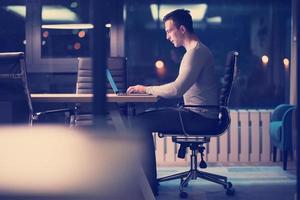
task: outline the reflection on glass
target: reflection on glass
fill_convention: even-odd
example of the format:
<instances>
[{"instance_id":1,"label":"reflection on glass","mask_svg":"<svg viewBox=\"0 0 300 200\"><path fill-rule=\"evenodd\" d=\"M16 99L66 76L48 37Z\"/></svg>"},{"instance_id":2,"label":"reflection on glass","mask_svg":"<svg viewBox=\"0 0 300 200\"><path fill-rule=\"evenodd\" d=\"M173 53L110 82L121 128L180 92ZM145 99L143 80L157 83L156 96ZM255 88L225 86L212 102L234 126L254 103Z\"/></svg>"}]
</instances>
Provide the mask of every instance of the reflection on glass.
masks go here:
<instances>
[{"instance_id":1,"label":"reflection on glass","mask_svg":"<svg viewBox=\"0 0 300 200\"><path fill-rule=\"evenodd\" d=\"M288 78L283 77L289 69L287 60L283 61L283 58L289 58L290 53L291 17L291 0L284 1L280 0L265 1L257 0L246 0L242 2L231 2L226 0L212 1L195 1L189 0L182 2L162 0L155 4L153 2L133 0L126 3L126 26L125 53L128 58L128 84L143 83L147 85L163 84L172 81L176 78L181 58L183 54L180 49L175 49L166 39L163 23L161 20L165 14L173 10L182 8L190 10L191 14L194 19L194 29L200 40L212 50L215 58L215 63L217 74L220 78L223 76L225 59L228 51L235 50L240 53L238 61L239 73L234 86L229 104L231 108L272 108L281 103L289 103ZM166 73L162 74L158 74L153 66L158 57L164 61ZM262 57L265 55L269 57Z\"/></svg>"},{"instance_id":2,"label":"reflection on glass","mask_svg":"<svg viewBox=\"0 0 300 200\"><path fill-rule=\"evenodd\" d=\"M0 45L0 52L5 52L20 51L25 52L26 43L25 36L25 25L26 13L25 0L20 0L16 1L0 1Z\"/></svg>"},{"instance_id":3,"label":"reflection on glass","mask_svg":"<svg viewBox=\"0 0 300 200\"><path fill-rule=\"evenodd\" d=\"M163 17L168 13L174 10L179 8L179 6L178 5L170 4L162 4L158 6L158 4L151 4L150 7L152 16L154 20L157 20L159 18L160 21L162 21ZM204 18L207 8L207 4L201 3L203 4L184 4L180 5L182 9L183 8L189 10L194 21L200 21Z\"/></svg>"}]
</instances>

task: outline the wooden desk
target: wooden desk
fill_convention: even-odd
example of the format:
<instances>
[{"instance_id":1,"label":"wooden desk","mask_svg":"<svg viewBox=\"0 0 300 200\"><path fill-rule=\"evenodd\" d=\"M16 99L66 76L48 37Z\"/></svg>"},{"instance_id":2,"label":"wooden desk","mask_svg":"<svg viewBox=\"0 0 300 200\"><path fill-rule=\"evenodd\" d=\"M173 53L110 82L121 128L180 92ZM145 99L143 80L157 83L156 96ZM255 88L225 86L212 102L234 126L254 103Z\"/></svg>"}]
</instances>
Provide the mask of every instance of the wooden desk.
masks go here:
<instances>
[{"instance_id":1,"label":"wooden desk","mask_svg":"<svg viewBox=\"0 0 300 200\"><path fill-rule=\"evenodd\" d=\"M119 96L115 94L107 94L107 102L109 102L114 103L110 107L110 111L109 111L112 118L112 120L115 126L118 131L122 132L126 130L126 127L122 117L120 114L119 109L117 103L130 103L132 109L131 109L133 114L135 113L134 104L135 103L153 103L158 101L158 97L149 95L125 96ZM93 94L85 94L65 93L67 94L59 93L50 93L48 94L31 94L31 98L33 102L37 102L62 103L77 103L92 102Z\"/></svg>"},{"instance_id":2,"label":"wooden desk","mask_svg":"<svg viewBox=\"0 0 300 200\"><path fill-rule=\"evenodd\" d=\"M31 94L31 98L33 102L66 102L64 103L71 102L77 103L86 102L92 102L92 99L93 95L91 94L81 94L67 93L63 94L61 93L53 94L55 93L47 94ZM145 102L149 102L149 103L158 101L158 97L149 95L127 96L119 96L115 94L107 94L107 102L124 103L136 103L141 102L139 103Z\"/></svg>"}]
</instances>

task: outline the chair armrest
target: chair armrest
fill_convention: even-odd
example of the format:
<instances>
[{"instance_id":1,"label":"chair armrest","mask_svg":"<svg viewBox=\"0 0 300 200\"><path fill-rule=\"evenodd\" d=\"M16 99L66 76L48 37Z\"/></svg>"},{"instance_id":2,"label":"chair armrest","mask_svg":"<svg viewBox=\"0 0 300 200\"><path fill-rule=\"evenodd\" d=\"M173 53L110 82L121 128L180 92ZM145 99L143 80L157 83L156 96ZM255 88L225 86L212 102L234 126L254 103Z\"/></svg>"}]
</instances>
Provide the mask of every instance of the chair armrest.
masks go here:
<instances>
[{"instance_id":1,"label":"chair armrest","mask_svg":"<svg viewBox=\"0 0 300 200\"><path fill-rule=\"evenodd\" d=\"M40 116L49 114L62 113L67 113L70 115L68 116L73 115L74 115L76 109L66 108L62 108L64 109L47 110L47 111L38 112L33 114L32 119L34 121L38 120Z\"/></svg>"},{"instance_id":2,"label":"chair armrest","mask_svg":"<svg viewBox=\"0 0 300 200\"><path fill-rule=\"evenodd\" d=\"M189 107L204 108L218 108L218 109L223 107L226 108L224 106L216 105L177 105L180 107Z\"/></svg>"}]
</instances>

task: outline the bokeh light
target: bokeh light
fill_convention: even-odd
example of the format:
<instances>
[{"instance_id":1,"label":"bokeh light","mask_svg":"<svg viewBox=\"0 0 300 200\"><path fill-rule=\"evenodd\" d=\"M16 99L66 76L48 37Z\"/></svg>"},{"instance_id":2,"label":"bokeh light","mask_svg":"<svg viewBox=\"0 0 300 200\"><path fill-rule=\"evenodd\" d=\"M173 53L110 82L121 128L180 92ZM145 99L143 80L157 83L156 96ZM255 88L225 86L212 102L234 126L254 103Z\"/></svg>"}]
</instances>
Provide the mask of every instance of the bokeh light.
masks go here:
<instances>
[{"instance_id":1,"label":"bokeh light","mask_svg":"<svg viewBox=\"0 0 300 200\"><path fill-rule=\"evenodd\" d=\"M263 64L263 65L267 65L269 61L269 57L265 55L263 55L261 59Z\"/></svg>"},{"instance_id":2,"label":"bokeh light","mask_svg":"<svg viewBox=\"0 0 300 200\"><path fill-rule=\"evenodd\" d=\"M80 38L84 38L86 34L86 32L82 30L83 31L79 31L78 34L79 39Z\"/></svg>"},{"instance_id":3,"label":"bokeh light","mask_svg":"<svg viewBox=\"0 0 300 200\"><path fill-rule=\"evenodd\" d=\"M81 48L81 44L79 42L75 42L77 43L74 43L73 47L75 50L79 50Z\"/></svg>"},{"instance_id":4,"label":"bokeh light","mask_svg":"<svg viewBox=\"0 0 300 200\"><path fill-rule=\"evenodd\" d=\"M157 69L161 69L165 67L165 65L163 61L162 60L158 60L155 62L155 66Z\"/></svg>"},{"instance_id":5,"label":"bokeh light","mask_svg":"<svg viewBox=\"0 0 300 200\"><path fill-rule=\"evenodd\" d=\"M289 69L289 64L290 62L288 58L284 58L283 60L283 64L286 71L287 70Z\"/></svg>"},{"instance_id":6,"label":"bokeh light","mask_svg":"<svg viewBox=\"0 0 300 200\"><path fill-rule=\"evenodd\" d=\"M46 38L49 36L49 32L47 31L43 31L42 35L45 39Z\"/></svg>"}]
</instances>

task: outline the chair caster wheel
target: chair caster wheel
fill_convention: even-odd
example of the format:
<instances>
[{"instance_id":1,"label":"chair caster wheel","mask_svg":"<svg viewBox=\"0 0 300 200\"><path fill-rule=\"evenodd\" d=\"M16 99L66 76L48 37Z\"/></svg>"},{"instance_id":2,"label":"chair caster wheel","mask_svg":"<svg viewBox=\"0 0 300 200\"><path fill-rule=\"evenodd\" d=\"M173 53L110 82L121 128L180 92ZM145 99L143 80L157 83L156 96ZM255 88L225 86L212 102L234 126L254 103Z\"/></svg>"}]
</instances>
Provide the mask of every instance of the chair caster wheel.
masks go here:
<instances>
[{"instance_id":1,"label":"chair caster wheel","mask_svg":"<svg viewBox=\"0 0 300 200\"><path fill-rule=\"evenodd\" d=\"M229 196L233 196L235 192L234 188L229 188L226 190L226 194Z\"/></svg>"},{"instance_id":2,"label":"chair caster wheel","mask_svg":"<svg viewBox=\"0 0 300 200\"><path fill-rule=\"evenodd\" d=\"M227 185L224 186L225 189L229 189L233 187L231 186L233 186L231 182L227 182Z\"/></svg>"},{"instance_id":3,"label":"chair caster wheel","mask_svg":"<svg viewBox=\"0 0 300 200\"><path fill-rule=\"evenodd\" d=\"M181 192L180 193L180 198L184 198L184 199L188 197L188 193L183 191Z\"/></svg>"},{"instance_id":4,"label":"chair caster wheel","mask_svg":"<svg viewBox=\"0 0 300 200\"><path fill-rule=\"evenodd\" d=\"M207 168L207 166L206 162L202 160L199 165L199 167L203 169Z\"/></svg>"}]
</instances>

